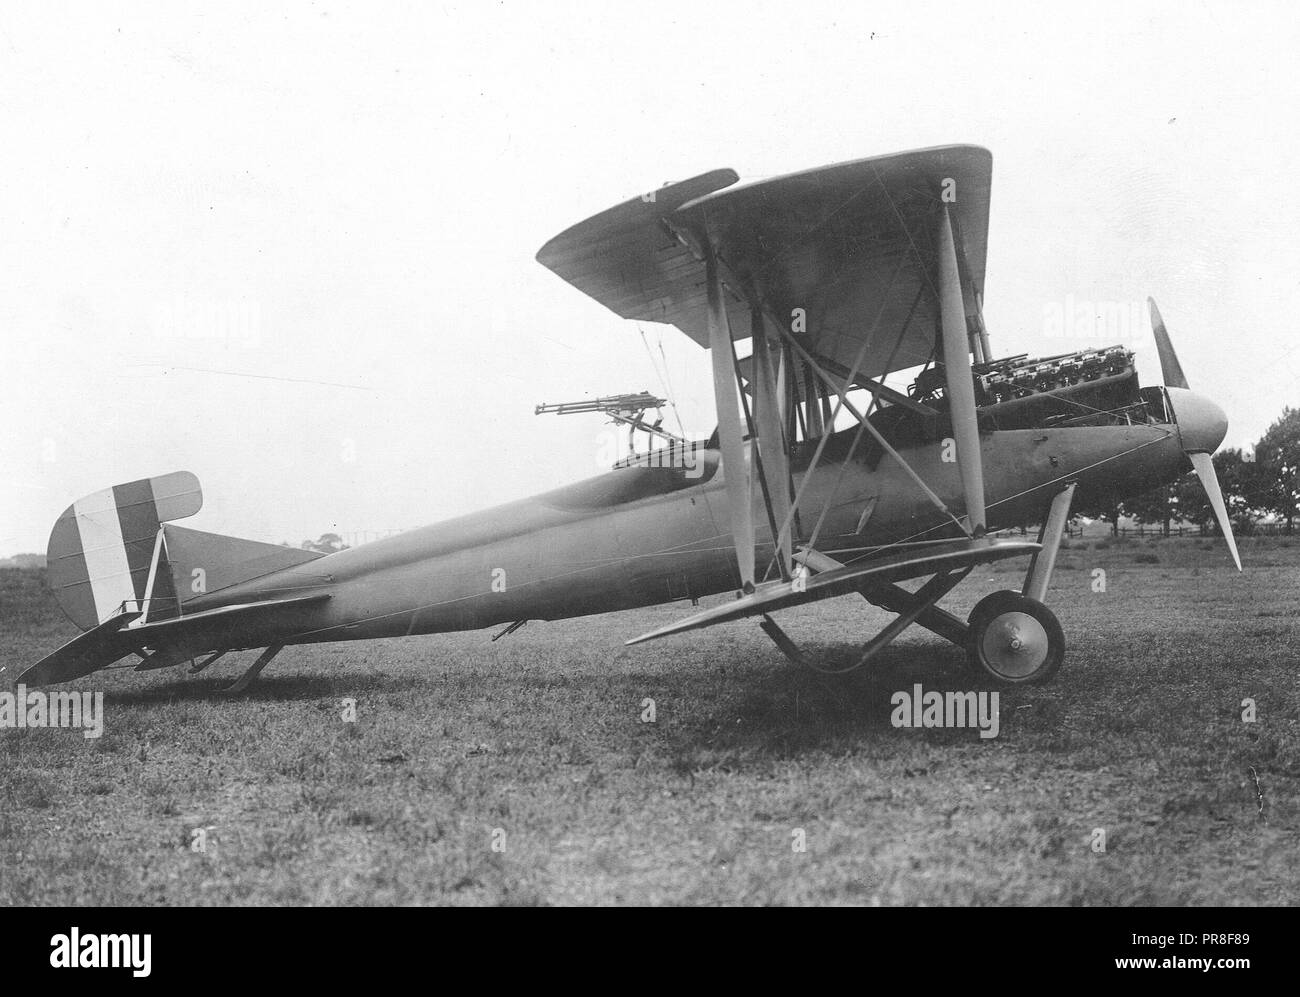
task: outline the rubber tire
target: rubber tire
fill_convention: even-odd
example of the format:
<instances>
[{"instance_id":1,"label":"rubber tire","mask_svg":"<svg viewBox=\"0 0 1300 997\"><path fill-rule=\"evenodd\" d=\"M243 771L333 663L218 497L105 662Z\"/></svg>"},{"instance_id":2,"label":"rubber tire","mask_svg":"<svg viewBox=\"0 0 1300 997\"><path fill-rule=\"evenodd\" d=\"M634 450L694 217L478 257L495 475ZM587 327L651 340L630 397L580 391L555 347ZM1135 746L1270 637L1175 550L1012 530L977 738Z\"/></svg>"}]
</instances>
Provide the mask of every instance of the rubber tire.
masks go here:
<instances>
[{"instance_id":1,"label":"rubber tire","mask_svg":"<svg viewBox=\"0 0 1300 997\"><path fill-rule=\"evenodd\" d=\"M1020 593L1014 590L1000 590L984 597L973 608L968 617L968 625L973 625L977 616L1001 612L1001 606L1008 603L1008 599L1013 601L1024 597Z\"/></svg>"},{"instance_id":2,"label":"rubber tire","mask_svg":"<svg viewBox=\"0 0 1300 997\"><path fill-rule=\"evenodd\" d=\"M967 663L976 673L1001 685L1009 686L1043 684L1053 678L1064 662L1065 642L1063 631L1055 615L1042 603L1010 590L996 593L982 600L971 613L966 645ZM1030 616L1042 626L1048 642L1047 653L1042 664L1032 672L1022 676L1010 676L998 671L995 665L986 660L983 650L983 639L990 625L1003 615L1014 612Z\"/></svg>"}]
</instances>

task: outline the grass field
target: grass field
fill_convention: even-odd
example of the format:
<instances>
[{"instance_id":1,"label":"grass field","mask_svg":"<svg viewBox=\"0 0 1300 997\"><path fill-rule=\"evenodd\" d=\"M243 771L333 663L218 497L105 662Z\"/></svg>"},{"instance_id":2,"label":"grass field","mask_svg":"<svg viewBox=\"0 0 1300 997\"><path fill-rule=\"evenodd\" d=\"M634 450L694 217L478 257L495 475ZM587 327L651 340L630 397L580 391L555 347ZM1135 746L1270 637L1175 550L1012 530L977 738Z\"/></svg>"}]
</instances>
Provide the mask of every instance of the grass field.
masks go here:
<instances>
[{"instance_id":1,"label":"grass field","mask_svg":"<svg viewBox=\"0 0 1300 997\"><path fill-rule=\"evenodd\" d=\"M1001 734L982 740L974 730L899 730L889 724L891 693L912 688L975 689L956 649L913 627L868 673L834 681L790 667L751 621L625 649L622 640L682 615L685 605L552 624L534 623L494 644L482 633L287 649L244 699L218 694L255 652L226 659L206 674L102 672L77 687L106 690L105 735L92 741L71 730L0 730L0 904L1294 904L1300 884L1300 705L1297 692L1300 539L1243 540L1244 576L1233 572L1220 540L1073 541L1062 557L1049 599L1071 644L1064 669L1051 686L1001 693ZM0 660L30 663L74 635L36 571L0 571ZM793 637L843 654L887 618L853 596L782 614ZM978 569L945 603L962 616L984 592L1018 586L1020 563ZM1258 722L1242 722L1245 698L1257 702ZM656 723L640 722L645 699L655 700ZM344 699L356 700L357 721L343 722ZM1105 571L1106 592L1093 592L1095 568ZM1105 829L1105 852L1093 850L1096 828Z\"/></svg>"}]
</instances>

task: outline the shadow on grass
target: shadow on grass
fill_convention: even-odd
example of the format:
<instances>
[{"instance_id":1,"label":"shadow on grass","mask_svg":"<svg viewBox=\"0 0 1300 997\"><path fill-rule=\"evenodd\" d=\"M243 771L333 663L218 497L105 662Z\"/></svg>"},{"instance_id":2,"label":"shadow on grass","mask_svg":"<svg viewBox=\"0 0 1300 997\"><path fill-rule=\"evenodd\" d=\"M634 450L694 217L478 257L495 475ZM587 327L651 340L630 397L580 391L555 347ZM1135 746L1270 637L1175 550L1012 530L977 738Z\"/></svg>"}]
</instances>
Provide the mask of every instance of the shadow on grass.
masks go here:
<instances>
[{"instance_id":1,"label":"shadow on grass","mask_svg":"<svg viewBox=\"0 0 1300 997\"><path fill-rule=\"evenodd\" d=\"M353 696L363 693L383 693L418 692L428 687L416 676L387 676L375 673L359 674L342 673L328 676L294 675L261 678L245 692L234 694L226 692L236 677L181 679L147 687L108 692L115 704L150 706L183 702L232 703L244 701L301 701Z\"/></svg>"},{"instance_id":2,"label":"shadow on grass","mask_svg":"<svg viewBox=\"0 0 1300 997\"><path fill-rule=\"evenodd\" d=\"M114 704L154 711L176 704L211 704L216 711L241 704L306 703L348 698L428 703L454 726L458 717L495 716L501 728L526 732L540 709L544 715L558 696L575 712L576 723L564 738L578 743L603 742L602 750L645 754L647 728L637 719L647 696L666 711L654 728L659 762L680 775L711 769L729 770L820 753L853 753L895 738L890 721L893 694L921 684L926 691L979 690L984 684L964 669L961 651L937 640L888 647L862 669L845 674L823 674L791 664L774 648L736 644L703 654L667 648L648 662L620 657L606 667L573 669L559 659L552 670L527 652L516 659L490 658L460 667L413 671L399 660L390 671L331 669L326 673L267 674L242 695L225 693L239 671L130 686L109 693ZM860 644L807 642L807 656L827 668L838 669L857 662ZM973 729L917 731L911 738L937 744L970 740ZM608 724L611 714L622 714L630 722Z\"/></svg>"},{"instance_id":3,"label":"shadow on grass","mask_svg":"<svg viewBox=\"0 0 1300 997\"><path fill-rule=\"evenodd\" d=\"M864 668L846 675L826 675L795 666L778 657L746 668L738 677L728 664L726 678L719 678L720 665L711 676L674 672L671 695L692 697L697 706L667 732L673 767L681 776L702 769L734 770L756 762L787 760L818 753L852 753L879 744L885 736L893 743L896 732L890 722L895 692L911 692L918 682L926 691L977 690L984 686L963 668L960 652L946 645L889 647ZM807 646L808 656L841 667L856 660L857 648L849 645ZM930 743L963 743L978 735L972 729L954 730L928 729L916 735ZM665 676L656 676L662 687Z\"/></svg>"}]
</instances>

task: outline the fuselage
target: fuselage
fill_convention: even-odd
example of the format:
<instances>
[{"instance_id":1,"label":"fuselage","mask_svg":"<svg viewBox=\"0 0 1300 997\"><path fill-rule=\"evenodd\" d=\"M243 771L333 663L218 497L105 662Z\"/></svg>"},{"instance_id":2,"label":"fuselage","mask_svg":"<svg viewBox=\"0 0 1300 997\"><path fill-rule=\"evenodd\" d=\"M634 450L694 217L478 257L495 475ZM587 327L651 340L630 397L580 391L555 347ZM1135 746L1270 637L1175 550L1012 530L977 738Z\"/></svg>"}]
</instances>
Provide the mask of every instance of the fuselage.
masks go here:
<instances>
[{"instance_id":1,"label":"fuselage","mask_svg":"<svg viewBox=\"0 0 1300 997\"><path fill-rule=\"evenodd\" d=\"M740 586L722 475L715 452L707 452L698 470L679 467L625 467L549 492L349 549L212 593L186 604L187 611L312 591L329 592L330 599L227 637L227 647L346 640L476 629L525 619L552 620L688 599L734 590ZM981 433L990 530L1038 522L1051 497L1068 481L1077 481L1080 502L1102 493L1132 494L1174 479L1188 467L1176 424L1148 423L1131 425L1003 430ZM953 519L935 506L893 457L860 444L850 452L855 432L847 429L830 437L822 459L809 477L810 446L792 462L793 486L799 496L799 536L806 538L824 512L817 548L847 562L890 544L958 536ZM950 449L942 441L898 448L898 453L950 509L961 512L961 480ZM773 533L761 495L754 489L753 521L758 525L757 562L761 572L774 555Z\"/></svg>"}]
</instances>

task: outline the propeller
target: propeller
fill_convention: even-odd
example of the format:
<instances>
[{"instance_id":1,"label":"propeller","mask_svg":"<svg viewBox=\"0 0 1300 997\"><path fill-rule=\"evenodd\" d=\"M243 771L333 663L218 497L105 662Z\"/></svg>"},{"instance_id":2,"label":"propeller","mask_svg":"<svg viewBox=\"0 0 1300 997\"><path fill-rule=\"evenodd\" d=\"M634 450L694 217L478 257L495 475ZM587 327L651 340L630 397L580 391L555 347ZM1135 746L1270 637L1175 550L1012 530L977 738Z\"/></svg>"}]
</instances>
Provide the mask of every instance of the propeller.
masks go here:
<instances>
[{"instance_id":1,"label":"propeller","mask_svg":"<svg viewBox=\"0 0 1300 997\"><path fill-rule=\"evenodd\" d=\"M1148 296L1148 302L1152 327L1156 343L1163 381L1166 387L1173 387L1190 390L1188 382L1179 362L1163 319L1153 298Z\"/></svg>"},{"instance_id":2,"label":"propeller","mask_svg":"<svg viewBox=\"0 0 1300 997\"><path fill-rule=\"evenodd\" d=\"M1149 297L1148 302L1153 333L1155 338L1162 376L1172 407L1184 449L1205 492L1238 571L1243 570L1223 495L1212 461L1212 455L1226 433L1227 423L1224 413L1214 402L1191 391L1167 330L1154 299Z\"/></svg>"}]
</instances>

